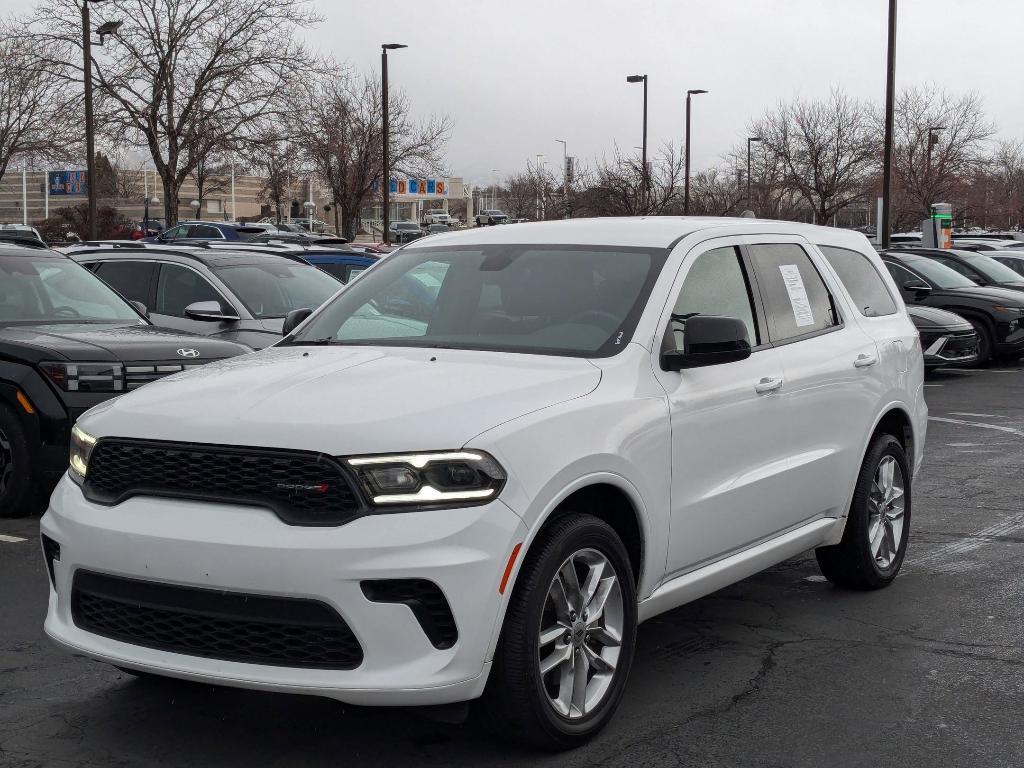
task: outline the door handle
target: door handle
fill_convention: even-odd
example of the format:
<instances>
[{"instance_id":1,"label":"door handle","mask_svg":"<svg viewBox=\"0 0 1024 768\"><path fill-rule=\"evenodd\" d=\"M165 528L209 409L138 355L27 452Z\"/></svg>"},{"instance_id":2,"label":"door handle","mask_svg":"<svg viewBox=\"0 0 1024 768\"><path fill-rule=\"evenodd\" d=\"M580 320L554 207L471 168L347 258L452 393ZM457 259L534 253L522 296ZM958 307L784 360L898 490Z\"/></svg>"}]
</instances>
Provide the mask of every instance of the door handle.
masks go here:
<instances>
[{"instance_id":1,"label":"door handle","mask_svg":"<svg viewBox=\"0 0 1024 768\"><path fill-rule=\"evenodd\" d=\"M781 388L784 380L780 377L763 377L754 387L756 393L761 394L769 393L777 390Z\"/></svg>"},{"instance_id":2,"label":"door handle","mask_svg":"<svg viewBox=\"0 0 1024 768\"><path fill-rule=\"evenodd\" d=\"M878 360L877 356L873 354L859 354L854 362L855 367L862 368L876 364Z\"/></svg>"}]
</instances>

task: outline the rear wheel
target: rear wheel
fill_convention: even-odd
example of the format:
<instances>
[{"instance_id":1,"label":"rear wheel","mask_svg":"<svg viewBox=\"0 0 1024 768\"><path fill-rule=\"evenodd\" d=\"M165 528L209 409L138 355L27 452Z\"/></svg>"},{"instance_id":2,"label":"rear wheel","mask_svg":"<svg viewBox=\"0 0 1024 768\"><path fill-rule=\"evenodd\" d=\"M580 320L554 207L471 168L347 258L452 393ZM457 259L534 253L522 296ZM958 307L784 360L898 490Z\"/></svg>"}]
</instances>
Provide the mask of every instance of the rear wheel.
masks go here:
<instances>
[{"instance_id":1,"label":"rear wheel","mask_svg":"<svg viewBox=\"0 0 1024 768\"><path fill-rule=\"evenodd\" d=\"M4 404L0 403L0 517L10 518L23 516L35 511L36 503L41 495L37 473L33 469L28 441L21 423L14 411Z\"/></svg>"},{"instance_id":2,"label":"rear wheel","mask_svg":"<svg viewBox=\"0 0 1024 768\"><path fill-rule=\"evenodd\" d=\"M887 586L896 578L903 561L909 539L911 511L911 475L902 444L891 435L883 434L875 437L866 455L859 475L842 540L838 545L818 548L815 553L823 576L837 585L857 589L876 589Z\"/></svg>"},{"instance_id":3,"label":"rear wheel","mask_svg":"<svg viewBox=\"0 0 1024 768\"><path fill-rule=\"evenodd\" d=\"M573 514L558 520L526 556L509 604L490 679L480 705L488 725L500 737L549 749L568 749L586 742L608 723L621 700L634 651L637 616L634 578L625 549L614 529L591 515Z\"/></svg>"}]
</instances>

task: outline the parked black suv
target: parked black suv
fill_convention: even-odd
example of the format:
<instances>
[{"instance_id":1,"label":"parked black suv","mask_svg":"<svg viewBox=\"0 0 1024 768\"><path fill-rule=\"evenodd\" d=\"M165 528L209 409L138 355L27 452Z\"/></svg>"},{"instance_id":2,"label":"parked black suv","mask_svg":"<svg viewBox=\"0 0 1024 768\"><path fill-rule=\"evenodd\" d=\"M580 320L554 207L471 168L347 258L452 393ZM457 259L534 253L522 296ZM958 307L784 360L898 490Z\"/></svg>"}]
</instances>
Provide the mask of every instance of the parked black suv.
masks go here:
<instances>
[{"instance_id":1,"label":"parked black suv","mask_svg":"<svg viewBox=\"0 0 1024 768\"><path fill-rule=\"evenodd\" d=\"M1008 266L1001 263L988 254L956 249L916 248L906 248L907 252L927 257L963 275L976 285L998 287L1024 291L1024 277Z\"/></svg>"},{"instance_id":2,"label":"parked black suv","mask_svg":"<svg viewBox=\"0 0 1024 768\"><path fill-rule=\"evenodd\" d=\"M249 351L242 344L154 328L141 312L83 267L55 251L0 245L0 517L14 517L32 512L45 500L55 481L67 469L70 433L77 418L92 406L169 374Z\"/></svg>"},{"instance_id":3,"label":"parked black suv","mask_svg":"<svg viewBox=\"0 0 1024 768\"><path fill-rule=\"evenodd\" d=\"M982 364L995 357L1018 358L1024 354L1024 292L993 286L978 286L968 278L931 258L901 250L891 250L882 254L882 259L896 283L907 305L925 305L947 310L962 316L973 326L978 335L978 363Z\"/></svg>"}]
</instances>

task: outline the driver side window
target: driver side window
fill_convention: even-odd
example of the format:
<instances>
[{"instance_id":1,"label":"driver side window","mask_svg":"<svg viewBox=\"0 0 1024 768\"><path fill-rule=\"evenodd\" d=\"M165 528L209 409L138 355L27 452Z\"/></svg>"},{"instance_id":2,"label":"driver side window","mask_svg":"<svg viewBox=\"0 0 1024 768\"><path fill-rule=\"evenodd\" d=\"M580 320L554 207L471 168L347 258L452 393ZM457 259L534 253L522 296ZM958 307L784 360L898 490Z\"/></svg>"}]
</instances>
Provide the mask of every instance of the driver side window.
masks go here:
<instances>
[{"instance_id":1,"label":"driver side window","mask_svg":"<svg viewBox=\"0 0 1024 768\"><path fill-rule=\"evenodd\" d=\"M746 325L751 346L757 346L761 341L753 307L751 289L741 257L735 247L724 247L711 250L699 255L689 269L674 306L665 340L665 349L683 350L686 323L689 318L699 315L714 315L738 318Z\"/></svg>"}]
</instances>

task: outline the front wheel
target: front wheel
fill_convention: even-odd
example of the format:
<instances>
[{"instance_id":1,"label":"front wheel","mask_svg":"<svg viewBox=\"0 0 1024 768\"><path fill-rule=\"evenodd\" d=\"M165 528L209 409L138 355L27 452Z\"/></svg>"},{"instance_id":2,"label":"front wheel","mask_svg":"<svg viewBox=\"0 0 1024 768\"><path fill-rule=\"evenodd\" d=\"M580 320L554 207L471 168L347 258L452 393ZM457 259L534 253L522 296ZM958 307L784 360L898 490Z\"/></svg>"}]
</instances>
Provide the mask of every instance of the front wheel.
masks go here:
<instances>
[{"instance_id":1,"label":"front wheel","mask_svg":"<svg viewBox=\"0 0 1024 768\"><path fill-rule=\"evenodd\" d=\"M994 354L994 342L991 333L986 325L981 321L970 319L969 321L976 331L978 338L978 349L976 365L985 365L992 361Z\"/></svg>"},{"instance_id":2,"label":"front wheel","mask_svg":"<svg viewBox=\"0 0 1024 768\"><path fill-rule=\"evenodd\" d=\"M13 410L0 402L0 518L20 517L35 512L41 495L40 480L34 466L27 437L21 423Z\"/></svg>"},{"instance_id":3,"label":"front wheel","mask_svg":"<svg viewBox=\"0 0 1024 768\"><path fill-rule=\"evenodd\" d=\"M893 435L883 434L875 437L867 452L857 481L842 540L838 545L817 548L816 557L823 575L834 584L855 589L876 589L887 586L896 578L904 559L909 539L911 512L911 473L903 447Z\"/></svg>"},{"instance_id":4,"label":"front wheel","mask_svg":"<svg viewBox=\"0 0 1024 768\"><path fill-rule=\"evenodd\" d=\"M487 688L480 704L489 727L501 737L547 749L568 749L585 743L608 723L620 702L633 657L637 619L636 588L627 553L617 533L603 521L589 515L573 513L556 521L525 559L510 600Z\"/></svg>"}]
</instances>

